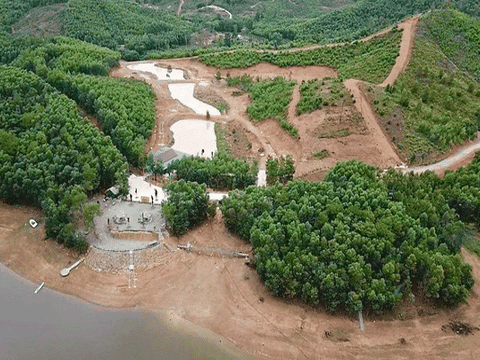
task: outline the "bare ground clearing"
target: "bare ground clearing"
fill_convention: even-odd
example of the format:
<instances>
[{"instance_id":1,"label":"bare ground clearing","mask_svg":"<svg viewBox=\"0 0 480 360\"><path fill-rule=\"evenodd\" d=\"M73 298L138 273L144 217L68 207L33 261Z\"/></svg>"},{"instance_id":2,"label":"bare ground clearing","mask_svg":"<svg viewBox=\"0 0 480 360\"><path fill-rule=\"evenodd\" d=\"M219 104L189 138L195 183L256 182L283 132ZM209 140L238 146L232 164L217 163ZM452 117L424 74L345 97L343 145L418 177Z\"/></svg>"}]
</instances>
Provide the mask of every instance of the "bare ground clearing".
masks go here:
<instances>
[{"instance_id":1,"label":"bare ground clearing","mask_svg":"<svg viewBox=\"0 0 480 360\"><path fill-rule=\"evenodd\" d=\"M480 311L480 262L475 256L462 251L463 258L472 265L475 284L468 303L456 309L439 310L419 299L413 304L409 302L385 317L392 320L379 320L378 316L367 314L365 332L360 332L356 318L345 314L330 315L322 306L312 307L297 301L278 299L268 292L254 270L246 266L242 260L175 251L164 257L160 265L137 270L137 288L129 290L126 272L114 274L97 272L82 264L66 278L60 277L59 270L77 258L52 241L44 242L44 228L31 229L26 223L32 215L42 222L41 214L27 207L15 207L0 203L0 259L18 273L35 282L46 281L46 286L100 305L112 307L139 307L157 313L173 325L193 323L217 333L237 347L260 359L351 359L393 359L476 359L480 357L479 332L464 337L441 328L452 319L459 319L478 327ZM215 219L197 228L184 237L166 239L170 247L189 242L195 245L249 251L251 246L232 235L224 228L222 218L218 214Z\"/></svg>"},{"instance_id":2,"label":"bare ground clearing","mask_svg":"<svg viewBox=\"0 0 480 360\"><path fill-rule=\"evenodd\" d=\"M246 109L250 103L249 95L234 96L235 88L228 87L223 79L218 81L215 77L217 69L206 66L194 59L175 59L157 62L159 66L177 68L185 71L189 82L205 85L208 81L208 88L216 93L228 103L231 108L221 116L210 117L214 121L230 124L242 130L251 145L250 149L244 149L245 156L258 158L260 167L263 167L267 156L291 155L296 161L296 177L307 177L317 179L313 174L321 173L341 161L354 159L378 166L385 167L397 165L400 161L389 159L382 147L377 145L376 133L370 129L362 134L354 133L345 136L328 139L316 137L314 130L323 124L326 118L359 113L353 105L338 107L331 106L298 117L294 109L299 99L299 86L301 82L316 78L337 77L336 71L328 67L317 66L282 68L269 64L263 63L247 69L230 69L221 71L222 79L229 73L232 77L245 74L264 79L280 76L297 81L287 119L299 129L300 140L293 139L275 120L267 120L253 124L246 114ZM156 95L157 122L151 138L147 145L147 151L152 151L171 142L170 126L176 121L187 118L204 118L195 114L188 108L171 99L166 82L162 82L148 76L131 71L122 63L110 75L119 77L133 77L141 79L152 85ZM324 159L312 158L312 154L326 148L331 156Z\"/></svg>"}]
</instances>

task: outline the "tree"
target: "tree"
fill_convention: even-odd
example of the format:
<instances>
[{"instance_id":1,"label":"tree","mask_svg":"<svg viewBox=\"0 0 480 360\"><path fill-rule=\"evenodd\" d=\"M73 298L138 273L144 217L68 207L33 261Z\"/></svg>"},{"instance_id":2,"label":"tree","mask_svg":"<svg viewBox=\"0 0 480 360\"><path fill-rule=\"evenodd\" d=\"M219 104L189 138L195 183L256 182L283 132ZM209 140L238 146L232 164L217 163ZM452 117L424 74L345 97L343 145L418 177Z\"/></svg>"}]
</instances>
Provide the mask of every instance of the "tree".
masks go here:
<instances>
[{"instance_id":1,"label":"tree","mask_svg":"<svg viewBox=\"0 0 480 360\"><path fill-rule=\"evenodd\" d=\"M203 221L208 216L208 197L205 192L207 186L181 180L167 185L165 188L168 195L168 201L162 204L162 213L165 218L167 230L176 236L184 234L187 230Z\"/></svg>"},{"instance_id":2,"label":"tree","mask_svg":"<svg viewBox=\"0 0 480 360\"><path fill-rule=\"evenodd\" d=\"M84 223L87 230L91 230L93 227L93 220L95 216L99 216L101 212L100 209L100 205L96 203L93 203L86 205L83 212Z\"/></svg>"},{"instance_id":3,"label":"tree","mask_svg":"<svg viewBox=\"0 0 480 360\"><path fill-rule=\"evenodd\" d=\"M271 188L249 188L231 193L222 203L221 208L226 226L229 230L250 241L254 249L257 271L269 289L277 295L287 297L299 296L308 302L324 301L329 310L334 311L340 306L356 314L366 306L376 311L384 311L395 306L416 287L424 286L427 295L449 304L464 302L473 284L471 269L456 256L461 238L443 242L437 234L436 228L442 229L442 221L435 211L449 211L444 199L432 192L434 183L441 190L440 182L434 177L421 178L394 173L388 173L380 177L375 168L350 160L330 170L323 182L290 181L285 186L279 181ZM443 217L448 230L440 230L443 235L454 234L460 238L466 236L456 218ZM279 179L281 163L272 158L269 163L270 170ZM448 227L450 223L458 225L459 229Z\"/></svg>"},{"instance_id":4,"label":"tree","mask_svg":"<svg viewBox=\"0 0 480 360\"><path fill-rule=\"evenodd\" d=\"M291 156L285 156L287 157L275 158L268 157L267 162L266 168L267 174L267 184L271 185L278 182L285 184L293 179L293 175L295 172L294 161Z\"/></svg>"}]
</instances>

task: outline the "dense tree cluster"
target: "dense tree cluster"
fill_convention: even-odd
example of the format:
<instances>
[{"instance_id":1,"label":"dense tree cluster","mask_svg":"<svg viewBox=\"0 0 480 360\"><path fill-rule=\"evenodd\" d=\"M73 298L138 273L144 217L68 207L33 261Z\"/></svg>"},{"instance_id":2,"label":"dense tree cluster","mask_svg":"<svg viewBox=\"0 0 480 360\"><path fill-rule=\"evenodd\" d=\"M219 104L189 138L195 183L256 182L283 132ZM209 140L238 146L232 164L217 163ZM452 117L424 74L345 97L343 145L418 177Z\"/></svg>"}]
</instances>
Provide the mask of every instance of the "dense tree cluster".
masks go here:
<instances>
[{"instance_id":1,"label":"dense tree cluster","mask_svg":"<svg viewBox=\"0 0 480 360\"><path fill-rule=\"evenodd\" d=\"M66 8L56 20L65 35L117 50L124 44L123 58L129 60L137 60L148 57L151 52L158 56L179 56L172 53L170 49L177 49L182 55L186 47L199 44L196 38L201 38L206 34L223 33L224 37L220 40L215 41L211 53L222 45L237 47L297 47L314 43L351 42L400 21L406 17L444 6L446 0L401 0L394 3L383 0L345 0L338 4L329 0L305 0L299 3L287 0L267 1L241 1L219 0L215 2L235 15L230 19L215 14L215 10L204 7L208 4L198 0L186 2L183 6L184 11L181 17L177 17L175 13L177 7L163 0L74 0L67 3ZM13 24L26 15L32 8L65 2L62 0L0 0L0 30L9 33ZM451 6L472 15L479 16L480 10L479 0L453 0Z\"/></svg>"},{"instance_id":2,"label":"dense tree cluster","mask_svg":"<svg viewBox=\"0 0 480 360\"><path fill-rule=\"evenodd\" d=\"M232 231L250 241L254 247L257 271L266 284L275 294L286 297L301 296L305 301L315 303L321 301L332 311L339 306L356 313L366 307L379 311L394 307L417 285L425 284L426 296L437 298L448 304L456 304L465 301L473 283L470 265L462 262L458 254L440 239L436 231L436 220L432 218L432 223L425 222L424 215L415 218L403 202L394 200L388 190L389 185L380 178L373 167L351 161L339 164L330 171L323 182L292 181L284 187L277 186L270 188L252 188L231 193L228 199L223 200L221 207L226 225Z\"/></svg>"},{"instance_id":3,"label":"dense tree cluster","mask_svg":"<svg viewBox=\"0 0 480 360\"><path fill-rule=\"evenodd\" d=\"M168 195L168 201L162 204L162 213L165 218L167 230L176 236L184 234L190 228L205 220L208 214L208 197L205 192L207 187L194 182L188 182L181 180L168 184L165 188Z\"/></svg>"},{"instance_id":4,"label":"dense tree cluster","mask_svg":"<svg viewBox=\"0 0 480 360\"><path fill-rule=\"evenodd\" d=\"M38 43L22 51L14 63L15 65L36 73L44 77L49 70L55 69L67 73L79 73L97 75L107 75L112 67L117 65L120 58L120 53L116 52L78 40L64 37L53 37L44 40L40 47Z\"/></svg>"},{"instance_id":5,"label":"dense tree cluster","mask_svg":"<svg viewBox=\"0 0 480 360\"><path fill-rule=\"evenodd\" d=\"M150 135L155 122L155 110L154 106L155 96L150 86L141 81L120 79L97 75L108 75L110 68L118 63L121 54L116 52L77 40L61 37L55 37L31 43L27 41L13 41L24 45L23 50L15 59L9 61L14 65L36 73L41 76L52 85L82 106L87 113L96 117L105 133L111 137L114 143L133 165L140 165L144 160L144 147L147 139ZM5 38L4 46L10 50L8 42ZM16 52L9 52L8 59Z\"/></svg>"},{"instance_id":6,"label":"dense tree cluster","mask_svg":"<svg viewBox=\"0 0 480 360\"><path fill-rule=\"evenodd\" d=\"M430 172L419 175L410 174L405 176L391 171L383 178L387 185L391 198L403 202L411 215L420 218L428 227L435 226L437 234L441 235L446 228L446 224L458 225L455 220L458 216L464 222L480 225L480 153L476 154L474 161L467 166L456 171L447 171L443 179ZM458 246L447 244L450 248L458 250Z\"/></svg>"},{"instance_id":7,"label":"dense tree cluster","mask_svg":"<svg viewBox=\"0 0 480 360\"><path fill-rule=\"evenodd\" d=\"M266 165L266 176L267 184L270 185L276 184L278 182L282 184L285 184L290 181L293 180L293 176L295 172L294 161L290 155L285 157L276 158L268 157Z\"/></svg>"},{"instance_id":8,"label":"dense tree cluster","mask_svg":"<svg viewBox=\"0 0 480 360\"><path fill-rule=\"evenodd\" d=\"M65 94L74 100L98 120L104 132L111 137L113 142L131 164L137 166L142 164L145 159L144 149L146 141L150 135L155 123L155 95L151 87L142 81L84 75L78 74L73 76L57 71L51 71L48 76L49 82Z\"/></svg>"},{"instance_id":9,"label":"dense tree cluster","mask_svg":"<svg viewBox=\"0 0 480 360\"><path fill-rule=\"evenodd\" d=\"M478 0L452 0L451 4L452 2L453 7L464 13L468 14L477 18L479 18L480 16L480 1Z\"/></svg>"},{"instance_id":10,"label":"dense tree cluster","mask_svg":"<svg viewBox=\"0 0 480 360\"><path fill-rule=\"evenodd\" d=\"M133 1L117 0L73 0L68 3L67 12L65 16L65 25L66 35L118 51L120 45L125 45L124 58L131 60L137 60L148 52L168 49L173 46L187 45L193 32L193 27L191 23L178 18L173 12L161 11L148 7L143 7Z\"/></svg>"},{"instance_id":11,"label":"dense tree cluster","mask_svg":"<svg viewBox=\"0 0 480 360\"><path fill-rule=\"evenodd\" d=\"M199 157L186 157L171 164L167 169L168 173L175 170L179 179L206 185L211 188L218 189L242 189L255 184L258 168L257 163L250 164L245 161L237 159L223 151L219 151L211 160Z\"/></svg>"},{"instance_id":12,"label":"dense tree cluster","mask_svg":"<svg viewBox=\"0 0 480 360\"><path fill-rule=\"evenodd\" d=\"M45 213L47 235L68 246L83 250L87 244L83 237L75 231L75 212L80 209L87 195L115 184L120 185L121 191L126 192L128 188L127 176L128 164L118 149L136 166L144 161L144 146L155 121L154 94L150 87L143 82L115 79L98 75L107 75L111 67L117 64L120 57L119 53L74 39L62 37L38 38L0 34L0 62L11 66L1 68L0 74L2 89L0 107L0 197L9 202L22 202L42 207ZM60 93L54 87L73 99L89 113L96 116L108 137L79 115L77 104Z\"/></svg>"},{"instance_id":13,"label":"dense tree cluster","mask_svg":"<svg viewBox=\"0 0 480 360\"><path fill-rule=\"evenodd\" d=\"M253 32L256 36L266 37L268 32L269 34L278 33L285 37L285 34L293 34L297 42L317 43L342 42L350 41L364 37L384 28L409 16L425 12L429 10L443 6L446 2L442 0L402 0L393 2L382 0L359 0L354 5L332 11L310 19L298 20L290 23L280 22L276 24L272 22L267 24L260 24L256 26Z\"/></svg>"},{"instance_id":14,"label":"dense tree cluster","mask_svg":"<svg viewBox=\"0 0 480 360\"><path fill-rule=\"evenodd\" d=\"M69 246L84 247L85 243L75 232L73 213L85 199L87 193L119 183L123 192L127 191L127 163L109 139L104 137L91 123L79 116L76 104L56 90L35 74L13 67L1 66L0 71L0 197L7 201L41 206L45 212L47 235Z\"/></svg>"}]
</instances>

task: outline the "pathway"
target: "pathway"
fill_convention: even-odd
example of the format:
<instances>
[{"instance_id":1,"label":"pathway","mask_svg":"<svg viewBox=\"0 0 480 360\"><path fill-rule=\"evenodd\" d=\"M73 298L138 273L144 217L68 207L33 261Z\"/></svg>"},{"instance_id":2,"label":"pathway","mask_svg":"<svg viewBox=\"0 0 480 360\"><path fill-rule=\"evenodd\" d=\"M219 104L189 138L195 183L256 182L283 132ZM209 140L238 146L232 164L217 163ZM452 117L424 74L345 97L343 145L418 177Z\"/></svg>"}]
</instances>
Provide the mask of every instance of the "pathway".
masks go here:
<instances>
[{"instance_id":1,"label":"pathway","mask_svg":"<svg viewBox=\"0 0 480 360\"><path fill-rule=\"evenodd\" d=\"M464 163L467 158L473 153L480 151L480 134L477 134L477 138L475 139L473 143L462 149L458 152L439 162L429 165L424 166L412 167L402 170L403 174L410 172L412 172L416 174L420 174L429 171L434 171L437 175L442 176L447 169L452 169L457 168L459 164Z\"/></svg>"},{"instance_id":2,"label":"pathway","mask_svg":"<svg viewBox=\"0 0 480 360\"><path fill-rule=\"evenodd\" d=\"M349 79L344 82L345 87L352 94L355 101L355 106L362 115L369 131L372 135L376 143L376 147L379 155L382 155L382 159L378 161L378 166L385 168L392 167L402 164L402 160L395 150L388 137L384 133L377 121L375 113L366 95L362 89L363 82L356 79Z\"/></svg>"},{"instance_id":3,"label":"pathway","mask_svg":"<svg viewBox=\"0 0 480 360\"><path fill-rule=\"evenodd\" d=\"M363 81L353 79L349 79L344 82L345 87L350 91L354 98L356 107L363 117L369 130L376 140L378 152L386 156L379 165L382 167L394 167L403 163L394 146L377 121L375 112L370 103L367 96L362 89ZM398 77L407 67L411 57L415 33L415 29L418 22L418 16L405 21L398 25L403 31L399 54L393 67L390 73L380 86L385 87L394 83Z\"/></svg>"},{"instance_id":4,"label":"pathway","mask_svg":"<svg viewBox=\"0 0 480 360\"><path fill-rule=\"evenodd\" d=\"M185 1L186 0L180 0L180 1L177 11L177 16L180 17L183 5L184 5Z\"/></svg>"}]
</instances>

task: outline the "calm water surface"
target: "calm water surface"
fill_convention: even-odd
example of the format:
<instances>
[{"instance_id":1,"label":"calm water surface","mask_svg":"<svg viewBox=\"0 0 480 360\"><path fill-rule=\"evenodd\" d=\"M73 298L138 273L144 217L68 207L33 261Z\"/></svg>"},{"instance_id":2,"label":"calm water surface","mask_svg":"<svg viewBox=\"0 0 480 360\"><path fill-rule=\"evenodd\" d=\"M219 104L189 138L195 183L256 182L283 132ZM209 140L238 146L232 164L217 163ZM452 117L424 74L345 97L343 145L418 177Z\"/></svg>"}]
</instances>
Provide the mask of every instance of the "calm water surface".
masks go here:
<instances>
[{"instance_id":1,"label":"calm water surface","mask_svg":"<svg viewBox=\"0 0 480 360\"><path fill-rule=\"evenodd\" d=\"M163 359L167 360L214 359L252 359L249 357L235 354L219 347L215 341L179 331L167 326L155 315L139 311L115 310L92 305L75 298L44 288L35 296L34 291L37 285L27 281L0 264L0 359L68 360L93 359L111 360L126 359Z\"/></svg>"}]
</instances>

